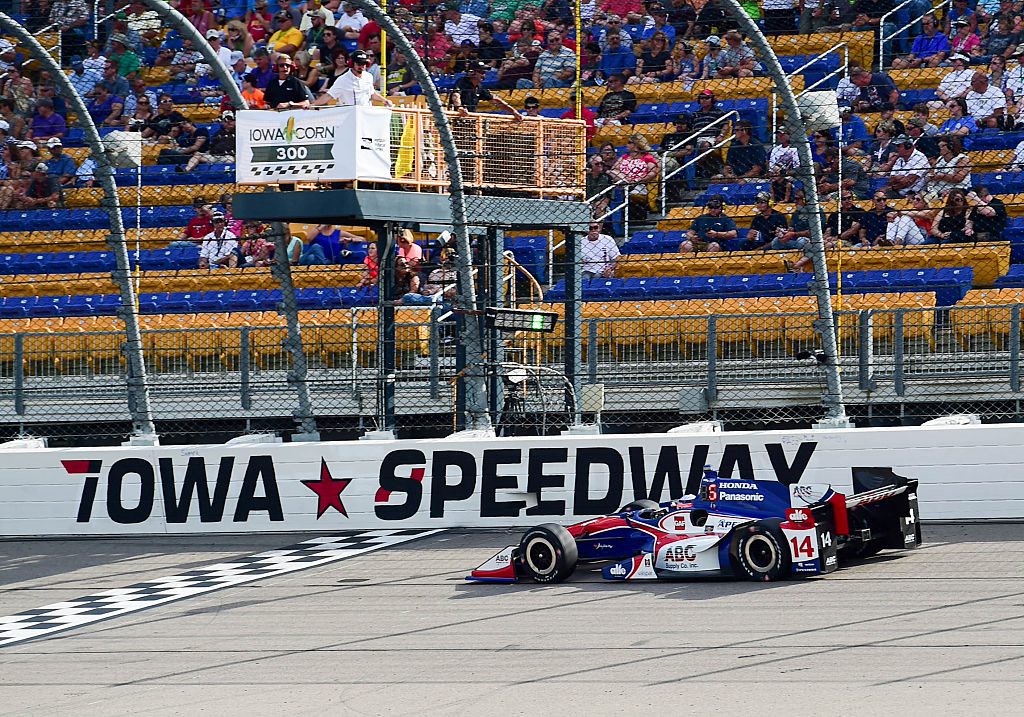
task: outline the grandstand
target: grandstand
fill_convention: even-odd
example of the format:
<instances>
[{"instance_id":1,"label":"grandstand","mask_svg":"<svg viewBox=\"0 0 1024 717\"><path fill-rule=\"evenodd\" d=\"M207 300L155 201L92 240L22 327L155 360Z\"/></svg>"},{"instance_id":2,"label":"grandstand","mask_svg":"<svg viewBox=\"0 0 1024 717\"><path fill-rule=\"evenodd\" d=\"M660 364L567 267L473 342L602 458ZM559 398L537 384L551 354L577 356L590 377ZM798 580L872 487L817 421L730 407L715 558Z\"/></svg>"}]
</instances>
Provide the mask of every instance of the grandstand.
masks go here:
<instances>
[{"instance_id":1,"label":"grandstand","mask_svg":"<svg viewBox=\"0 0 1024 717\"><path fill-rule=\"evenodd\" d=\"M770 155L781 123L770 80L755 69L752 77L717 76L715 53L730 53L728 17L678 2L668 9L673 51L670 79L626 84L637 105L620 124L588 120L587 160L604 156L603 175L629 151L630 138L644 137L658 172L645 183L643 207L636 207L636 182L598 177L601 232L613 237L622 255L609 275L584 279L583 382L603 385L606 420L617 425L662 425L707 415L736 422L806 422L820 416L820 372L793 357L817 347L809 273L790 272L801 252L744 244L764 194L789 225L800 210L787 170L764 166L741 182L730 164L738 127L750 123L753 143ZM1024 181L1016 110L1024 104L1024 74L1013 44L998 54L1010 58L1004 71L986 50L994 35L990 3L974 4L980 43L967 59L970 72L990 76L1007 109L991 122L976 116L956 161L969 169L966 188L988 186L1007 221L986 232L938 237L947 199L922 187L923 209L908 196L888 197L885 206L929 231L935 243L887 243L884 220L879 234L832 243L827 254L851 415L909 422L965 406L998 417L1019 415L1020 291L1024 290ZM233 431L286 425L291 413L290 355L283 347L282 285L268 264L201 270L199 243L209 229L206 212L222 211L241 242L264 236L268 227L234 224L223 198L255 188L236 185L231 157L215 156L186 172L176 142L153 142L159 131L141 141L141 165L118 168L116 178L141 319L155 416L171 433L202 434L223 418ZM5 395L0 420L12 432L97 417L122 432L127 411L119 294L101 194L88 171L91 160L77 118L64 107L63 153L76 165L75 176L63 176L59 207L11 207L0 213L0 377ZM944 99L950 59L901 70L922 32L917 2L874 18L878 27L857 27L854 3L840 21L801 35L797 10L791 31L769 38L796 93L823 89L854 109L852 118L823 141L866 169L866 190L838 217L844 226L871 213L873 193L890 191L896 152L873 129L897 121L915 144L935 128L961 126ZM354 241L322 245L332 263L291 266L314 406L324 424L346 430L368 427L380 412L378 291L364 280L372 230L349 225ZM116 1L63 34L39 17L14 15L54 51L79 89L103 81L104 53L126 80L142 79L126 96L150 128L160 124L138 107L167 96L174 141L186 119L210 148L222 133L230 104L212 74L190 68L182 38L133 5ZM474 56L490 64L481 84L518 109L534 96L545 119L573 116L573 90L565 85L515 89L515 61L523 57L535 71L548 34L572 18L568 5L463 1L450 11L430 3L402 3L392 13L428 59L441 95L454 90ZM397 316L401 426L434 431L450 427L455 367L452 330L429 308L405 306ZM597 3L578 39L569 21L565 38L586 48L581 103L600 119L608 91L600 54L615 26L648 68L660 60L647 55L657 3ZM507 301L559 312L565 296L564 234L514 230L505 232ZM7 142L33 143L5 151L5 185L24 193L33 165L53 158L33 124L36 103L49 81L21 47L0 61L20 64L28 84L0 76L0 95L21 100L5 118ZM302 41L324 56L362 49L375 53L373 66L404 105L422 106L420 91L390 47L382 69L379 27L325 4L342 36L334 47L315 33ZM251 32L251 3L212 0L191 22L222 33L232 73L261 80L258 49L272 39ZM718 252L679 252L696 222L719 199L737 231ZM710 161L682 157L678 174L662 160L681 114L691 136L717 116ZM561 327L552 336L507 336L506 354L532 364L557 367L565 358ZM314 93L334 75L330 64L296 52L297 75ZM435 231L415 232L425 256L417 274L422 285L438 267L444 243ZM103 135L124 138L131 128L95 110ZM286 6L298 27L322 6L314 1ZM899 97L892 108L870 88L884 87L888 76ZM629 5L633 22L614 23L607 6ZM856 67L874 73L864 89L853 82ZM944 28L948 6L939 3L932 12ZM537 32L520 44L522 25L532 21ZM827 217L840 202L830 195L821 207ZM551 161L541 146L532 161ZM927 105L925 126L912 130Z\"/></svg>"}]
</instances>

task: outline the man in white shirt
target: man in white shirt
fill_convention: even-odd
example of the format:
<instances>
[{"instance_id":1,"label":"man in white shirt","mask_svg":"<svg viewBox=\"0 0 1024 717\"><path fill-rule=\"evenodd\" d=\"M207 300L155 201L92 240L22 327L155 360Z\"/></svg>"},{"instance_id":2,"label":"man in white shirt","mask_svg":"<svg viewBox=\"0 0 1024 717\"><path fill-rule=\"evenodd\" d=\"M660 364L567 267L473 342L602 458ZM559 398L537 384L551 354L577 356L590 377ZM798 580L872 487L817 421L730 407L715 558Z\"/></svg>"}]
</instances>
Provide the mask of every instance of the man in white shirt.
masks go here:
<instances>
[{"instance_id":1,"label":"man in white shirt","mask_svg":"<svg viewBox=\"0 0 1024 717\"><path fill-rule=\"evenodd\" d=\"M914 140L902 134L892 142L896 147L897 158L890 173L890 180L887 189L889 195L901 197L914 193L924 192L927 182L928 174L932 168L925 155L915 148Z\"/></svg>"},{"instance_id":2,"label":"man in white shirt","mask_svg":"<svg viewBox=\"0 0 1024 717\"><path fill-rule=\"evenodd\" d=\"M1024 100L1024 44L1020 44L1014 51L1012 57L1014 64L1009 65L1005 73L1006 82L1005 89L1008 101L1012 101L1015 105L1020 105L1022 100Z\"/></svg>"},{"instance_id":3,"label":"man in white shirt","mask_svg":"<svg viewBox=\"0 0 1024 717\"><path fill-rule=\"evenodd\" d=\"M481 18L468 13L461 13L456 7L446 10L445 34L449 36L456 46L461 46L464 40L470 40L475 47L480 45L478 24Z\"/></svg>"},{"instance_id":4,"label":"man in white shirt","mask_svg":"<svg viewBox=\"0 0 1024 717\"><path fill-rule=\"evenodd\" d=\"M998 129L1000 121L1006 109L1006 97L1000 89L991 86L987 75L980 71L973 74L971 81L971 89L965 97L968 106L969 114L976 119L980 128L989 128Z\"/></svg>"},{"instance_id":5,"label":"man in white shirt","mask_svg":"<svg viewBox=\"0 0 1024 717\"><path fill-rule=\"evenodd\" d=\"M925 237L922 231L917 225L912 218L896 210L891 210L886 214L887 224L884 242L886 246L899 246L923 244Z\"/></svg>"},{"instance_id":6,"label":"man in white shirt","mask_svg":"<svg viewBox=\"0 0 1024 717\"><path fill-rule=\"evenodd\" d=\"M212 28L207 31L205 36L208 42L218 57L223 66L230 69L231 50L221 44L221 34L219 29Z\"/></svg>"},{"instance_id":7,"label":"man in white shirt","mask_svg":"<svg viewBox=\"0 0 1024 717\"><path fill-rule=\"evenodd\" d=\"M335 21L335 26L340 30L342 39L356 40L359 36L359 32L368 22L359 9L353 3L347 2L344 5L344 13Z\"/></svg>"},{"instance_id":8,"label":"man in white shirt","mask_svg":"<svg viewBox=\"0 0 1024 717\"><path fill-rule=\"evenodd\" d=\"M598 278L611 278L614 273L616 262L620 255L619 247L611 236L601 233L602 224L598 222L592 222L589 228L589 233L580 244L582 264L582 279L587 280Z\"/></svg>"},{"instance_id":9,"label":"man in white shirt","mask_svg":"<svg viewBox=\"0 0 1024 717\"><path fill-rule=\"evenodd\" d=\"M352 65L350 70L341 76L323 93L312 103L316 106L328 105L333 99L340 105L346 105L369 106L374 99L389 107L394 106L393 102L377 92L373 85L373 77L366 69L370 59L363 50L357 50L349 57Z\"/></svg>"},{"instance_id":10,"label":"man in white shirt","mask_svg":"<svg viewBox=\"0 0 1024 717\"><path fill-rule=\"evenodd\" d=\"M310 0L306 6L306 10L303 14L299 29L304 35L312 26L312 15L318 14L323 18L325 26L336 26L334 14L329 10L323 7L318 0Z\"/></svg>"},{"instance_id":11,"label":"man in white shirt","mask_svg":"<svg viewBox=\"0 0 1024 717\"><path fill-rule=\"evenodd\" d=\"M936 93L939 101L932 101L932 109L941 109L948 100L965 96L970 89L974 71L968 68L970 60L967 56L957 53L950 57L954 69L941 80Z\"/></svg>"},{"instance_id":12,"label":"man in white shirt","mask_svg":"<svg viewBox=\"0 0 1024 717\"><path fill-rule=\"evenodd\" d=\"M199 268L235 268L238 264L238 258L236 252L238 245L236 236L226 228L225 217L220 211L213 213L211 220L214 230L203 238L199 260Z\"/></svg>"}]
</instances>

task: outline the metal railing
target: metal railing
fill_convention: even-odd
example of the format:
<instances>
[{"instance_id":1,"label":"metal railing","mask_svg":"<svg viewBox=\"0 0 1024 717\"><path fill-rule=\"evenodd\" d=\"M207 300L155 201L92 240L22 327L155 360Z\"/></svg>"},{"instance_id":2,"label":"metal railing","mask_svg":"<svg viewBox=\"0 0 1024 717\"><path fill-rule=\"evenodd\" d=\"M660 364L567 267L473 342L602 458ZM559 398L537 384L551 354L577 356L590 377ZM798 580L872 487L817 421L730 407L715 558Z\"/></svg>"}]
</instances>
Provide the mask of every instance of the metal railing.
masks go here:
<instances>
[{"instance_id":1,"label":"metal railing","mask_svg":"<svg viewBox=\"0 0 1024 717\"><path fill-rule=\"evenodd\" d=\"M669 153L692 141L697 141L710 128L726 122L734 115L738 120L740 116L737 110L731 110L722 116L668 149L662 148L660 161L661 187L661 211L663 215L667 214L667 182L681 171L713 152L717 151L726 144L732 141L734 135L732 134L714 144L709 148L682 164L670 173L666 174L665 168Z\"/></svg>"}]
</instances>

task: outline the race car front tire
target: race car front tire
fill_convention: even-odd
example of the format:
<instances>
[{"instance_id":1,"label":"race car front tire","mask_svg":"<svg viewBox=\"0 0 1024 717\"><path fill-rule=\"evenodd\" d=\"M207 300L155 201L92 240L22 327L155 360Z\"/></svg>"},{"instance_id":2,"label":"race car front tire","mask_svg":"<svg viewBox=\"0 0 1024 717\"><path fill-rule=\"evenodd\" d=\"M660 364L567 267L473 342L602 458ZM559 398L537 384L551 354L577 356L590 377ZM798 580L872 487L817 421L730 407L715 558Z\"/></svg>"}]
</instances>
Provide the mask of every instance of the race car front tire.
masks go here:
<instances>
[{"instance_id":1,"label":"race car front tire","mask_svg":"<svg viewBox=\"0 0 1024 717\"><path fill-rule=\"evenodd\" d=\"M537 526L527 531L521 541L518 553L518 568L520 573L538 583L548 584L561 582L571 576L577 566L578 554L575 539L563 526L548 523Z\"/></svg>"},{"instance_id":2,"label":"race car front tire","mask_svg":"<svg viewBox=\"0 0 1024 717\"><path fill-rule=\"evenodd\" d=\"M759 522L737 528L731 552L731 556L734 572L741 577L763 582L779 580L787 576L790 569L790 563L785 536L779 527L780 519L758 521Z\"/></svg>"}]
</instances>

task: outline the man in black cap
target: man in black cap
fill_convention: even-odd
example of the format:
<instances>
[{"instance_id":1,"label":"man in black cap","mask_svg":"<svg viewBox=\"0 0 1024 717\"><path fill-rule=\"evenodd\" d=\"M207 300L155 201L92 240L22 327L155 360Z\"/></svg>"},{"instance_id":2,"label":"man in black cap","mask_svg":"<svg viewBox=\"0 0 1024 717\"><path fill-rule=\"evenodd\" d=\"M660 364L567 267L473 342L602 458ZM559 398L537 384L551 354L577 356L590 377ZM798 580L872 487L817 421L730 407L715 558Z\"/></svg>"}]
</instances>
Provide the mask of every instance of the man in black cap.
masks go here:
<instances>
[{"instance_id":1,"label":"man in black cap","mask_svg":"<svg viewBox=\"0 0 1024 717\"><path fill-rule=\"evenodd\" d=\"M369 56L363 50L356 50L350 57L351 69L340 77L326 90L317 98L313 105L320 106L336 101L340 105L368 106L375 100L389 107L393 106L393 102L380 94L375 88L373 82L373 77L366 69L369 63Z\"/></svg>"},{"instance_id":2,"label":"man in black cap","mask_svg":"<svg viewBox=\"0 0 1024 717\"><path fill-rule=\"evenodd\" d=\"M710 197L707 204L707 212L695 219L680 246L680 253L717 252L722 251L722 242L737 238L738 232L735 222L723 212L723 197L719 193Z\"/></svg>"},{"instance_id":3,"label":"man in black cap","mask_svg":"<svg viewBox=\"0 0 1024 717\"><path fill-rule=\"evenodd\" d=\"M449 103L452 108L464 116L471 112L476 112L481 101L491 102L511 113L516 120L521 119L522 115L502 98L481 87L482 81L489 67L483 61L473 61L469 66L465 76L459 79L449 96Z\"/></svg>"}]
</instances>

